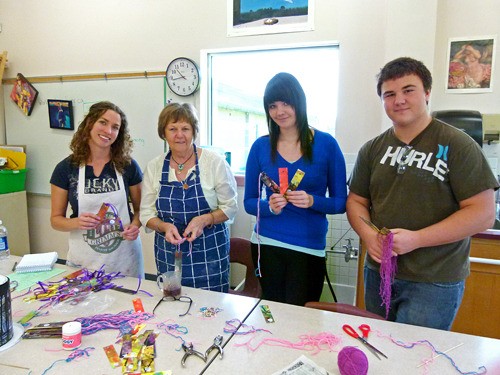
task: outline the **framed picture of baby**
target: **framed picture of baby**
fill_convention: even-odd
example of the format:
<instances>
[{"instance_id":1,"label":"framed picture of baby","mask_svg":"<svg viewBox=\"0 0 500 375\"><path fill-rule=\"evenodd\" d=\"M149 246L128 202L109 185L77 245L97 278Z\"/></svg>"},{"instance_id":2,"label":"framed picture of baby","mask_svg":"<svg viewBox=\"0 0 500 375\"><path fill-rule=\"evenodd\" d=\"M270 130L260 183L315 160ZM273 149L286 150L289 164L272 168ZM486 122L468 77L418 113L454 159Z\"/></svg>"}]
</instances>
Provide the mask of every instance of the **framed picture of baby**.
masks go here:
<instances>
[{"instance_id":1,"label":"framed picture of baby","mask_svg":"<svg viewBox=\"0 0 500 375\"><path fill-rule=\"evenodd\" d=\"M26 116L30 116L36 102L36 99L38 95L38 92L22 74L18 73L12 90L10 96L11 98L17 105Z\"/></svg>"},{"instance_id":2,"label":"framed picture of baby","mask_svg":"<svg viewBox=\"0 0 500 375\"><path fill-rule=\"evenodd\" d=\"M47 99L49 115L50 128L59 129L70 130L74 130L73 112L72 101L67 100L53 99Z\"/></svg>"},{"instance_id":3,"label":"framed picture of baby","mask_svg":"<svg viewBox=\"0 0 500 375\"><path fill-rule=\"evenodd\" d=\"M468 93L493 92L492 87L496 40L494 35L489 37L461 38L452 38L449 40L448 57L448 76L446 90L449 93Z\"/></svg>"}]
</instances>

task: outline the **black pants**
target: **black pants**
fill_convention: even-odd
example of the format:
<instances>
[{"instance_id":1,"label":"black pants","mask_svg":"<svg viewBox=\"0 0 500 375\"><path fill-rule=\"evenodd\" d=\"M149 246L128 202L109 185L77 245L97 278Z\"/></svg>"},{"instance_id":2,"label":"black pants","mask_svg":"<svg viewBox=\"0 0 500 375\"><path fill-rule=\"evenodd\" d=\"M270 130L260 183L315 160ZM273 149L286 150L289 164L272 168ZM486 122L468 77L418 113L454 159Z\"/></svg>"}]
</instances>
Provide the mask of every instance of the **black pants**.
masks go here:
<instances>
[{"instance_id":1,"label":"black pants","mask_svg":"<svg viewBox=\"0 0 500 375\"><path fill-rule=\"evenodd\" d=\"M260 245L260 269L262 277L259 279L262 289L264 299L291 304L302 306L307 302L312 301L319 301L322 292L326 267L325 258L311 255L279 247L264 245ZM254 264L257 269L258 251L258 245L252 243L252 255Z\"/></svg>"}]
</instances>

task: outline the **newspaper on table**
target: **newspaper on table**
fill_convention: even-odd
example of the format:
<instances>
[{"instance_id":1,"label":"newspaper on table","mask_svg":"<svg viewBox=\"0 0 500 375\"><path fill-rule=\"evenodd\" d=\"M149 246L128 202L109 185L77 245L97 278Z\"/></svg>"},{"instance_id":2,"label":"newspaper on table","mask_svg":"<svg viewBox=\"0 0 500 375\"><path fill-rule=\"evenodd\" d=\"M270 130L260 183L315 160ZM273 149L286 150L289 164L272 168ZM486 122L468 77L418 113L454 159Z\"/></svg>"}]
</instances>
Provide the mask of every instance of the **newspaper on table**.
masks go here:
<instances>
[{"instance_id":1,"label":"newspaper on table","mask_svg":"<svg viewBox=\"0 0 500 375\"><path fill-rule=\"evenodd\" d=\"M281 370L272 374L273 375L313 375L311 374L318 375L329 375L325 368L320 367L315 363L304 355L302 355L296 360Z\"/></svg>"}]
</instances>

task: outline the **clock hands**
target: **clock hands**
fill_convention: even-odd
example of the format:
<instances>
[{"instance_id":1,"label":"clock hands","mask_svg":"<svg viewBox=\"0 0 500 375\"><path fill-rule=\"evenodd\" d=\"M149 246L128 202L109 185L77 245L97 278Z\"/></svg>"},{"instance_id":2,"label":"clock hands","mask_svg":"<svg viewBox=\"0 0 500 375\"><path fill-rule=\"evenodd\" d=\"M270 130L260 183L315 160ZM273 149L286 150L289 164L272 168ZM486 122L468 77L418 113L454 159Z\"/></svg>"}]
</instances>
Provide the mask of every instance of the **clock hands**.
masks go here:
<instances>
[{"instance_id":1,"label":"clock hands","mask_svg":"<svg viewBox=\"0 0 500 375\"><path fill-rule=\"evenodd\" d=\"M182 74L178 69L177 72L181 77L177 78L179 79L182 78L186 80L186 77L182 75Z\"/></svg>"}]
</instances>

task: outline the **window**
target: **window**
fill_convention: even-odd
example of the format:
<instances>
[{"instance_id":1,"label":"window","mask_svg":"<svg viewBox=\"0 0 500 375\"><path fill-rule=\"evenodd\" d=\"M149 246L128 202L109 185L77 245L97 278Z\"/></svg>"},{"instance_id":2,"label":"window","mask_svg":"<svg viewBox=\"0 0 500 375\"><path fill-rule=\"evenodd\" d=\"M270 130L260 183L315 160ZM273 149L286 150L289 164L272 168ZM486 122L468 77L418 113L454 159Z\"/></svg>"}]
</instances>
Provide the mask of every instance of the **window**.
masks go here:
<instances>
[{"instance_id":1,"label":"window","mask_svg":"<svg viewBox=\"0 0 500 375\"><path fill-rule=\"evenodd\" d=\"M201 110L202 122L207 123L206 139L202 139L202 144L208 144L225 152L231 152L231 165L234 173L244 173L248 153L255 139L262 135L268 134L266 119L262 100L266 84L276 73L285 72L293 74L300 82L306 94L309 125L334 135L337 112L338 78L338 45L334 44L315 45L245 50L202 51L202 70L207 72L207 76L204 80L207 89L202 89Z\"/></svg>"}]
</instances>

